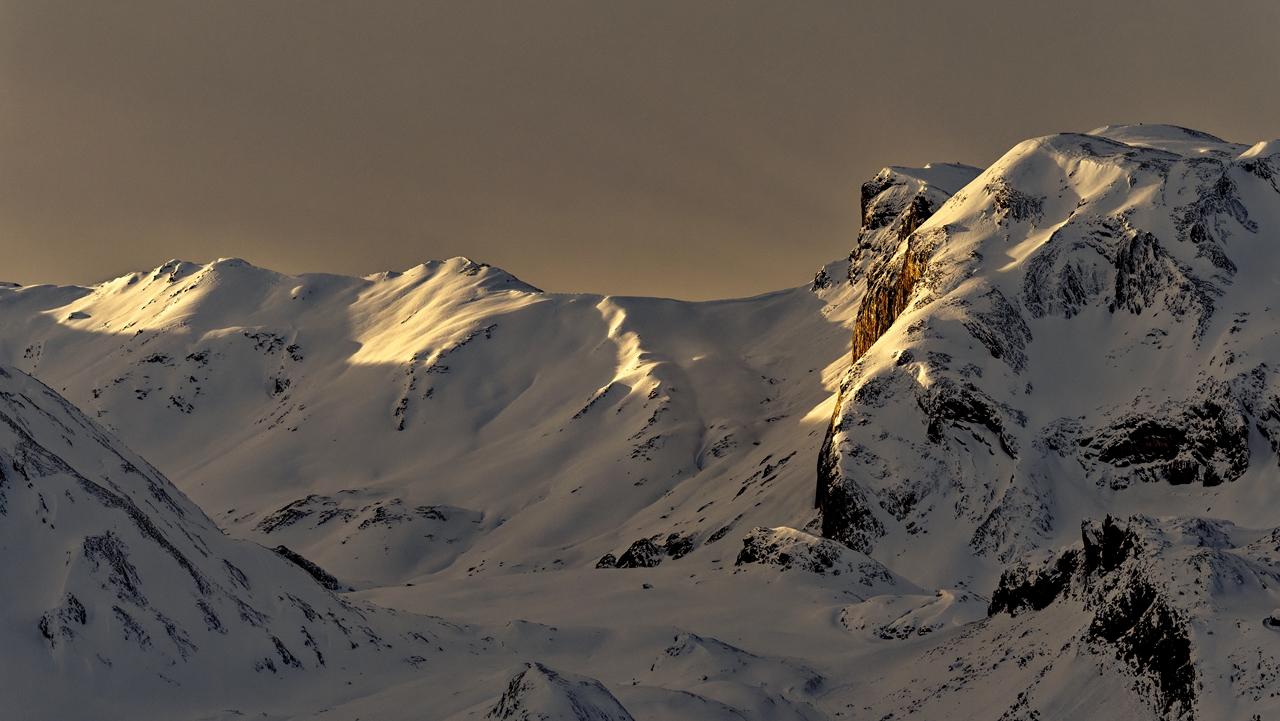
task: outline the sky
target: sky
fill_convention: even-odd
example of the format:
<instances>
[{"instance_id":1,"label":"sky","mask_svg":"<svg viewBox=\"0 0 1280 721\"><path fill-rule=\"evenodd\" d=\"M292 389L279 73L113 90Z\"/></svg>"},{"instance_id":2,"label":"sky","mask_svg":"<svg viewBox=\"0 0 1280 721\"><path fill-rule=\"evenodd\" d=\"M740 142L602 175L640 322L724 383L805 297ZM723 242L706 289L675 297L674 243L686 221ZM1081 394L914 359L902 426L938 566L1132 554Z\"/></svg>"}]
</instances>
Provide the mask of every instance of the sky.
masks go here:
<instances>
[{"instance_id":1,"label":"sky","mask_svg":"<svg viewBox=\"0 0 1280 721\"><path fill-rule=\"evenodd\" d=\"M807 283L822 264L847 255L858 233L860 185L885 166L957 161L985 167L1025 138L1126 123L1172 123L1247 143L1280 137L1280 4L1272 0L1074 2L870 0L772 2L700 0L626 2L326 0L0 0L0 281L89 285L177 258L200 262L235 256L278 271L362 275L460 255L499 266L544 290L709 299L752 295Z\"/></svg>"}]
</instances>

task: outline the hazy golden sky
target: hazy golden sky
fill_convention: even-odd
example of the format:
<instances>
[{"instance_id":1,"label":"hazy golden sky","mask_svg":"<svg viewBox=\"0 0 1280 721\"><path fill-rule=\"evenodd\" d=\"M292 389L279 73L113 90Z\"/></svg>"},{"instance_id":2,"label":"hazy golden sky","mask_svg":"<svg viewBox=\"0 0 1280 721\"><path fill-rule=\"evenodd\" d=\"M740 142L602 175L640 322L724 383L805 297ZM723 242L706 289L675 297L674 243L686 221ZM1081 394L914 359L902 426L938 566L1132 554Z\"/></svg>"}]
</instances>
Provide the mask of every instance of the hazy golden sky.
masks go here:
<instances>
[{"instance_id":1,"label":"hazy golden sky","mask_svg":"<svg viewBox=\"0 0 1280 721\"><path fill-rule=\"evenodd\" d=\"M548 290L657 295L696 299L747 295L802 284L824 263L848 253L857 231L858 187L883 166L945 161L985 165L1025 138L1119 123L1167 122L1250 143L1280 135L1280 2L1247 2L777 1L422 2L242 0L0 1L0 281L90 283L178 258L201 262L232 255L281 271L363 274L461 254L490 263Z\"/></svg>"}]
</instances>

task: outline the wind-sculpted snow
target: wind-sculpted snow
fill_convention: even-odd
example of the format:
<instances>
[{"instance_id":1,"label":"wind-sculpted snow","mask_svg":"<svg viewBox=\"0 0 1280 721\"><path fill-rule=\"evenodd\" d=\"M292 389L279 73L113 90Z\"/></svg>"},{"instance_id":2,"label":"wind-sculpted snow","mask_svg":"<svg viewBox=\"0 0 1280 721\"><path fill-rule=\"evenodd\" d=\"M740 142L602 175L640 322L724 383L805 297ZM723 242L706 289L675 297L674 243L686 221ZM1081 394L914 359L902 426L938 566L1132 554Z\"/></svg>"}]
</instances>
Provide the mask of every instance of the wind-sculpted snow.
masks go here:
<instances>
[{"instance_id":1,"label":"wind-sculpted snow","mask_svg":"<svg viewBox=\"0 0 1280 721\"><path fill-rule=\"evenodd\" d=\"M731 709L735 707L756 708L775 718L811 719L823 717L815 702L828 685L824 676L794 659L762 657L718 640L686 633L677 636L653 661L643 680L654 686L683 693L697 699L707 706ZM714 711L704 717L715 718ZM751 698L754 702L742 703Z\"/></svg>"}]
</instances>

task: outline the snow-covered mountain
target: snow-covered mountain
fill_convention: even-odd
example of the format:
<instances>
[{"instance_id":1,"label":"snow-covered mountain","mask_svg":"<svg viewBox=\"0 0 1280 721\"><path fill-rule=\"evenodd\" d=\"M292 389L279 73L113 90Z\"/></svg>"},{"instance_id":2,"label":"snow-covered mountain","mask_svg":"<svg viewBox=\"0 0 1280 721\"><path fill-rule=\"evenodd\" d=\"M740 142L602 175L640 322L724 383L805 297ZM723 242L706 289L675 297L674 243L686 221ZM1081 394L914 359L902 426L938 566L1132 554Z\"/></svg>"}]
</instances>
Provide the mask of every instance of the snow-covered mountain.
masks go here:
<instances>
[{"instance_id":1,"label":"snow-covered mountain","mask_svg":"<svg viewBox=\"0 0 1280 721\"><path fill-rule=\"evenodd\" d=\"M233 259L202 265L177 262L92 287L0 286L0 365L10 366L7 416L47 455L143 511L178 555L126 523L124 506L79 502L55 544L21 549L6 577L6 592L5 622L31 658L18 662L109 708L129 688L165 708L209 709L238 692L271 715L400 718L896 718L1243 717L1274 712L1273 560L1280 514L1280 393L1268 364L1280 341L1269 314L1280 293L1269 267L1280 232L1280 144L1237 145L1173 126L1120 126L1023 142L986 171L956 164L886 169L862 188L863 227L848 257L824 266L812 284L749 299L707 302L544 293L497 269L461 258L363 278L279 274ZM143 604L128 601L119 584L131 577L83 549L107 533L128 549ZM394 646L345 648L327 613ZM58 475L26 505L58 495L59 514L85 486ZM8 513L5 538L36 539L38 514ZM112 660L129 650L131 677L113 677L86 661L90 650ZM235 599L259 608L273 623L233 627ZM135 651L118 615L116 606L144 629L152 651ZM181 556L211 585L208 594L162 563ZM212 607L227 633L205 630L188 596ZM221 558L241 569L261 599L228 580ZM326 657L324 669L307 666L308 637ZM236 670L202 677L197 658ZM165 622L203 654L184 654ZM289 688L270 706L257 688ZM296 618L296 596L321 619ZM431 639L435 654L401 650ZM312 675L282 660L277 643ZM140 477L114 470L125 457Z\"/></svg>"},{"instance_id":2,"label":"snow-covered mountain","mask_svg":"<svg viewBox=\"0 0 1280 721\"><path fill-rule=\"evenodd\" d=\"M48 388L19 372L0 369L0 551L3 555L4 591L0 598L6 716L16 718L138 718L242 708L317 710L352 697L353 690L340 686L367 672L403 679L414 675L405 657L438 655L461 635L436 619L404 617L332 594L324 571L282 548L275 553L256 544L232 540L157 471Z\"/></svg>"},{"instance_id":3,"label":"snow-covered mountain","mask_svg":"<svg viewBox=\"0 0 1280 721\"><path fill-rule=\"evenodd\" d=\"M1070 621L1030 620L1071 631L1063 654L1085 644L1110 649L1151 682L1157 712L1190 714L1227 702L1225 719L1244 712L1229 702L1250 695L1230 659L1255 654L1198 638L1224 620L1226 585L1235 585L1234 636L1257 627L1280 598L1267 588L1270 571L1240 562L1230 522L1265 530L1277 523L1277 391L1271 363L1280 349L1271 309L1280 298L1273 270L1280 233L1280 144L1236 145L1198 132L1166 126L1125 126L1031 140L1017 146L927 219L869 231L879 264L849 279L866 289L855 325L853 357L820 461L818 488L823 534L874 556L922 585L989 589L1003 572L992 612L1039 609L1059 597L1085 602ZM1027 555L1079 540L1084 518L1084 556L1122 527L1127 540L1097 559L1046 569L1025 567ZM1005 587L1031 574L1031 600L1002 601L1000 593L1028 593ZM1036 709L1029 686L1018 711L1023 717ZM1269 659L1269 639L1260 636L1256 653ZM1070 673L1090 676L1093 657ZM1051 604L1062 615L1070 601Z\"/></svg>"},{"instance_id":4,"label":"snow-covered mountain","mask_svg":"<svg viewBox=\"0 0 1280 721\"><path fill-rule=\"evenodd\" d=\"M1266 521L1248 507L1277 459L1251 458L1250 429L1264 446L1280 447L1266 405L1273 396L1266 359L1280 349L1267 316L1276 294L1269 263L1280 221L1274 160L1266 143L1250 148L1178 128L1140 126L1036 139L1017 146L917 229L877 255L882 264L853 280L867 288L855 329L854 365L843 381L841 406L828 439L820 490L825 534L867 551L881 545L920 574L932 562L936 581L987 580L1016 555L1076 531L1054 521L1113 512L1204 513L1207 494L1249 523ZM967 540L943 556L915 535L944 532Z\"/></svg>"},{"instance_id":5,"label":"snow-covered mountain","mask_svg":"<svg viewBox=\"0 0 1280 721\"><path fill-rule=\"evenodd\" d=\"M457 259L366 279L280 275L231 259L201 267L179 262L92 288L32 288L9 291L0 303L0 358L46 381L162 469L233 536L294 548L355 587L404 583L426 575L495 575L564 565L593 567L607 552L619 557L641 538L688 550L756 525L803 525L812 519L812 467L830 415L829 399L847 354L850 289L793 289L751 299L706 303L541 293L494 268Z\"/></svg>"}]
</instances>

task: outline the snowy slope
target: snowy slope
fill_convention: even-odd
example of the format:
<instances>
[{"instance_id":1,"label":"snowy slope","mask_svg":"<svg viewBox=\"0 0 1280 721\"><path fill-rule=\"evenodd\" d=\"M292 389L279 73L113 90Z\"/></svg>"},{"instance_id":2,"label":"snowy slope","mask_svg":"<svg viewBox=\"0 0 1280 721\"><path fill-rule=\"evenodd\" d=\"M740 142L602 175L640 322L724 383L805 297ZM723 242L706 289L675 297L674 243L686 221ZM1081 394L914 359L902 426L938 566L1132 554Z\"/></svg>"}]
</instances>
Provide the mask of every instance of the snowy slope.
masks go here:
<instances>
[{"instance_id":1,"label":"snowy slope","mask_svg":"<svg viewBox=\"0 0 1280 721\"><path fill-rule=\"evenodd\" d=\"M444 646L457 647L461 634L435 619L403 617L334 595L305 569L260 546L227 538L195 505L145 462L46 387L19 372L0 368L0 539L4 593L0 595L0 634L6 651L0 659L6 717L63 718L124 718L234 709L319 710L368 690L340 685L366 672L406 679L417 673L406 656L441 656Z\"/></svg>"},{"instance_id":2,"label":"snowy slope","mask_svg":"<svg viewBox=\"0 0 1280 721\"><path fill-rule=\"evenodd\" d=\"M699 548L720 529L804 524L812 519L812 463L830 412L827 402L847 348L848 288L837 287L816 293L800 288L751 299L710 303L543 294L495 269L457 259L366 279L283 276L230 259L201 267L179 263L91 288L28 288L0 293L1 357L45 380L156 463L232 535L295 548L355 587L405 582L447 569L454 575L571 565L592 567L606 552L619 556L639 538L677 535Z\"/></svg>"},{"instance_id":3,"label":"snowy slope","mask_svg":"<svg viewBox=\"0 0 1280 721\"><path fill-rule=\"evenodd\" d=\"M869 274L855 332L855 363L843 380L840 402L821 458L819 483L823 534L871 555L921 585L990 589L1011 562L1080 539L1082 520L1133 516L1128 528L1230 523L1265 530L1276 523L1276 383L1269 362L1280 350L1270 308L1280 304L1280 288L1271 272L1280 235L1280 145L1235 145L1198 132L1167 126L1128 126L1030 140L1016 147L901 241L883 267ZM1073 662L1056 665L1062 673L1088 679L1112 648L1128 670L1148 680L1156 705L1146 711L1233 719L1250 705L1234 706L1247 696L1266 708L1270 698L1241 690L1243 674L1227 671L1228 659L1271 652L1265 635L1223 644L1202 634L1237 635L1257 626L1275 600L1266 565L1235 569L1229 555L1177 569L1182 541L1136 541L1152 567L1129 573L1146 579L1110 612L1125 619L1117 631L1092 613L1106 602L1095 587L1113 582L1077 568L1065 598L1042 611L1056 617L1022 622L1057 632ZM1026 702L1010 716L1065 716L1070 684L1035 701L1025 678L1005 689ZM897 708L935 708L930 714L955 716L963 693L945 693L927 702L917 688L888 703ZM1128 633L1184 644L1177 674L1150 666L1167 648L1140 650ZM998 615L968 643L1014 649ZM1103 701L1070 711L1085 716L1132 714ZM1189 576L1218 573L1208 590L1186 586ZM1233 544L1195 537L1193 547L1233 548ZM1183 603L1193 589L1204 603ZM1238 607L1218 594L1246 599Z\"/></svg>"},{"instance_id":4,"label":"snowy slope","mask_svg":"<svg viewBox=\"0 0 1280 721\"><path fill-rule=\"evenodd\" d=\"M290 548L334 575L340 602L358 605L382 638L434 627L441 664L428 654L351 664L348 693L303 702L309 682L293 681L271 714L395 718L431 697L426 719L579 714L580 718L886 718L1246 717L1271 711L1271 684L1274 534L1279 500L1280 396L1267 361L1280 339L1269 315L1278 286L1268 267L1280 226L1280 143L1240 145L1172 126L1116 126L1026 141L985 171L958 165L886 169L862 188L863 227L848 257L825 266L810 285L747 299L707 302L542 293L497 269L461 258L363 278L282 275L235 260L171 264L88 288L0 286L0 360L40 378L157 466L230 537ZM62 618L57 598L44 600L35 618ZM448 618L456 628L370 606ZM29 637L32 609L10 614Z\"/></svg>"},{"instance_id":5,"label":"snowy slope","mask_svg":"<svg viewBox=\"0 0 1280 721\"><path fill-rule=\"evenodd\" d=\"M558 627L583 625L580 612L563 621L554 616L594 594L608 615L583 632L587 649L606 643L616 661L605 669L582 665L587 652L562 639L551 648L534 645L521 661L634 685L625 707L639 718L705 713L712 706L737 714L782 703L783 696L727 681L685 682L680 692L655 690L640 675L680 631L739 639L743 621L767 606L780 619L798 595L830 610L805 622L829 630L843 605L894 589L920 590L850 550L852 573L823 576L765 565L735 566L744 535L756 527L790 529L813 520L813 465L830 413L835 380L846 363L852 290L844 286L794 289L751 299L706 303L541 294L498 270L460 259L370 278L286 277L231 260L200 266L177 264L91 288L16 288L0 299L8 359L51 383L153 460L232 535L293 549L377 602L486 627L532 616ZM461 684L447 676L395 685L336 709L355 716L401 707L403 698ZM685 609L690 593L709 599L772 596L725 615L728 626L691 618ZM488 714L511 674L509 657L466 686L480 715ZM656 544L658 568L598 569L602 556L621 557L639 541ZM633 604L668 594L669 610L619 624ZM761 644L751 663L768 663L770 644ZM551 589L524 590L546 574ZM847 260L827 267L843 275Z\"/></svg>"},{"instance_id":6,"label":"snowy slope","mask_svg":"<svg viewBox=\"0 0 1280 721\"><path fill-rule=\"evenodd\" d=\"M1246 525L1264 525L1273 505L1247 502L1269 497L1277 461L1269 402L1275 395L1265 361L1280 349L1268 312L1280 297L1268 266L1280 225L1280 200L1273 172L1280 158L1236 158L1248 148L1168 126L1139 126L1041 138L1018 145L900 244L892 261L867 281L872 289L864 310L882 295L904 297L887 328L849 371L827 453L825 534L865 551L880 548L935 585L970 580L986 585L1019 553L1072 536L1079 518L1114 513L1202 514L1213 507ZM943 556L929 540L930 533L965 540ZM887 325L885 318L859 318L859 326Z\"/></svg>"}]
</instances>

